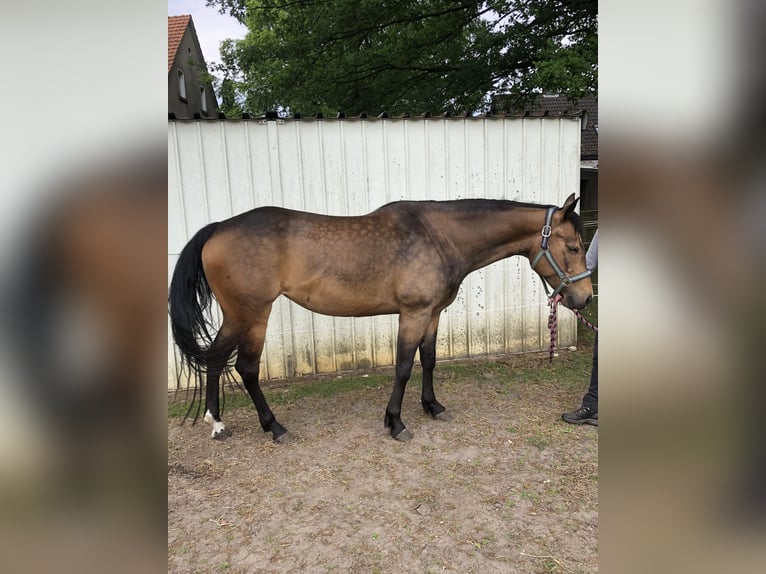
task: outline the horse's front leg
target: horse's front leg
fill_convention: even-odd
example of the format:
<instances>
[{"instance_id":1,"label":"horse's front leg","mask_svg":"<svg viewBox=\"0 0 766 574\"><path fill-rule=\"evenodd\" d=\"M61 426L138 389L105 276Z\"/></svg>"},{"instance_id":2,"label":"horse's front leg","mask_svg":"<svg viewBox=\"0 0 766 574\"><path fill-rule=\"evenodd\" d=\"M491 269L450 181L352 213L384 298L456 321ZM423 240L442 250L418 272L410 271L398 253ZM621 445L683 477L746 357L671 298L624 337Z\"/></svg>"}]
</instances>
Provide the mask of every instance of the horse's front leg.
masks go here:
<instances>
[{"instance_id":1,"label":"horse's front leg","mask_svg":"<svg viewBox=\"0 0 766 574\"><path fill-rule=\"evenodd\" d=\"M400 314L399 331L397 343L396 378L390 399L387 406L384 421L385 427L390 430L390 434L394 439L405 442L410 440L414 437L411 432L407 430L401 419L401 408L406 385L411 375L415 353L423 339L425 330L428 324L430 313L426 314L422 312L417 314Z\"/></svg>"},{"instance_id":2,"label":"horse's front leg","mask_svg":"<svg viewBox=\"0 0 766 574\"><path fill-rule=\"evenodd\" d=\"M421 363L423 371L423 378L421 402L424 411L435 419L447 421L451 420L451 416L446 411L445 407L436 400L433 385L433 376L436 360L436 345L438 324L440 315L438 312L432 319L429 325L422 343L419 348Z\"/></svg>"}]
</instances>

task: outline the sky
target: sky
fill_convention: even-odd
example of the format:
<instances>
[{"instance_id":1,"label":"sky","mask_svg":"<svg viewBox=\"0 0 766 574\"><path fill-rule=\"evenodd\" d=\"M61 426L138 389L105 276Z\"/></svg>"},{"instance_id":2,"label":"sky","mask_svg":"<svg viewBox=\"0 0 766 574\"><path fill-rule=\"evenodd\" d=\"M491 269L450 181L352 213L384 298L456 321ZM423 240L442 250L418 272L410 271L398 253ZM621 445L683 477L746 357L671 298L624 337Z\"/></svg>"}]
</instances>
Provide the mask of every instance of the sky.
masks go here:
<instances>
[{"instance_id":1,"label":"sky","mask_svg":"<svg viewBox=\"0 0 766 574\"><path fill-rule=\"evenodd\" d=\"M206 6L206 0L168 0L168 16L174 15L191 14L194 25L201 47L204 58L206 63L221 62L219 51L220 42L228 38L243 38L248 30L228 14L221 15L216 8Z\"/></svg>"}]
</instances>

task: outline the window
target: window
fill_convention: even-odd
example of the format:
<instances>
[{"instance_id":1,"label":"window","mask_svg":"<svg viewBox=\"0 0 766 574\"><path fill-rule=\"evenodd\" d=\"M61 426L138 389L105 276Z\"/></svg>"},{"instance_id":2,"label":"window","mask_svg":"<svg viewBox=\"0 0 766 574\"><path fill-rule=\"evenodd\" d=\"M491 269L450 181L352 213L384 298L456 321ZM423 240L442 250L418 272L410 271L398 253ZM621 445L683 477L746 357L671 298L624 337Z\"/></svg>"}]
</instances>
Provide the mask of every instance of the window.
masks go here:
<instances>
[{"instance_id":1,"label":"window","mask_svg":"<svg viewBox=\"0 0 766 574\"><path fill-rule=\"evenodd\" d=\"M186 90L186 85L185 81L184 72L180 69L177 70L179 96L182 101L186 102L187 97Z\"/></svg>"},{"instance_id":2,"label":"window","mask_svg":"<svg viewBox=\"0 0 766 574\"><path fill-rule=\"evenodd\" d=\"M203 113L207 113L207 102L205 88L201 85L199 89L200 91L200 95L201 109Z\"/></svg>"}]
</instances>

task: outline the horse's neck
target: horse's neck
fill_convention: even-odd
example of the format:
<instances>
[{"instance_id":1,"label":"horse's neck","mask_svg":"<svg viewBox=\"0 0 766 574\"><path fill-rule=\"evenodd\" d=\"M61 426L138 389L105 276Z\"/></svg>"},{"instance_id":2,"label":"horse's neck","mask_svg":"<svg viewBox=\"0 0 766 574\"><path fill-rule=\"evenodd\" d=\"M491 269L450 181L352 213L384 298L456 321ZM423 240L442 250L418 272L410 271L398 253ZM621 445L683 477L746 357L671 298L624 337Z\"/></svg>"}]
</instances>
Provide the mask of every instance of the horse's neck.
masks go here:
<instances>
[{"instance_id":1,"label":"horse's neck","mask_svg":"<svg viewBox=\"0 0 766 574\"><path fill-rule=\"evenodd\" d=\"M497 261L515 255L528 255L540 240L545 218L545 209L521 207L515 209L490 211L475 215L461 214L454 217L451 241L466 263L468 273Z\"/></svg>"}]
</instances>

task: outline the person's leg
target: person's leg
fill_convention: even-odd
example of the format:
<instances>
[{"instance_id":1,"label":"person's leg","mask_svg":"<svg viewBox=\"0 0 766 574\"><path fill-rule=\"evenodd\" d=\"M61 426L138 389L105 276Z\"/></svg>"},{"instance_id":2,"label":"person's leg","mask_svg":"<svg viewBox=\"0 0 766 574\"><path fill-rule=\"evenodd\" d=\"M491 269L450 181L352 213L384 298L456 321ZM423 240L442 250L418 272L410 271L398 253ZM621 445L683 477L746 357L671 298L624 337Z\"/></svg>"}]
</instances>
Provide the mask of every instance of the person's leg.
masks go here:
<instances>
[{"instance_id":1,"label":"person's leg","mask_svg":"<svg viewBox=\"0 0 766 574\"><path fill-rule=\"evenodd\" d=\"M590 384L587 393L583 396L582 406L598 412L598 335L596 334L593 353L591 377Z\"/></svg>"},{"instance_id":2,"label":"person's leg","mask_svg":"<svg viewBox=\"0 0 766 574\"><path fill-rule=\"evenodd\" d=\"M562 414L562 419L566 422L572 424L590 424L598 427L598 337L596 334L592 363L591 378L588 390L583 398L581 406L573 411Z\"/></svg>"}]
</instances>

